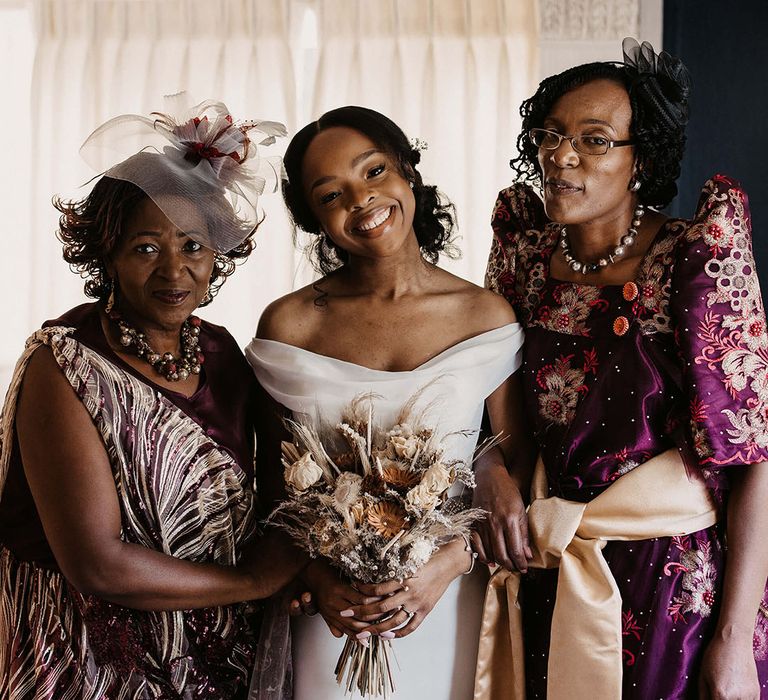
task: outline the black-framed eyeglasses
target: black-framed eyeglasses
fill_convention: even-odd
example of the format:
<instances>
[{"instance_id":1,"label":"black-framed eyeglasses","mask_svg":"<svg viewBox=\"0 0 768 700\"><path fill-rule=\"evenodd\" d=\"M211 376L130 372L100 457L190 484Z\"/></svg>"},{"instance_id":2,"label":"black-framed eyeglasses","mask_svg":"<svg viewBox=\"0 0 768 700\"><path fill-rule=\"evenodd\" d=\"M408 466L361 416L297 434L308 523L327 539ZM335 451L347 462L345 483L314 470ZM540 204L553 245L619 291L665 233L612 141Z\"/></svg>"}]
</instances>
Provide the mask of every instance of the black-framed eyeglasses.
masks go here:
<instances>
[{"instance_id":1,"label":"black-framed eyeglasses","mask_svg":"<svg viewBox=\"0 0 768 700\"><path fill-rule=\"evenodd\" d=\"M563 135L551 130L539 128L534 128L529 131L529 136L533 144L543 150L556 150L564 139L569 141L575 152L584 155L604 155L612 148L633 145L634 140L617 140L613 141L599 135L589 134L582 134L571 136Z\"/></svg>"}]
</instances>

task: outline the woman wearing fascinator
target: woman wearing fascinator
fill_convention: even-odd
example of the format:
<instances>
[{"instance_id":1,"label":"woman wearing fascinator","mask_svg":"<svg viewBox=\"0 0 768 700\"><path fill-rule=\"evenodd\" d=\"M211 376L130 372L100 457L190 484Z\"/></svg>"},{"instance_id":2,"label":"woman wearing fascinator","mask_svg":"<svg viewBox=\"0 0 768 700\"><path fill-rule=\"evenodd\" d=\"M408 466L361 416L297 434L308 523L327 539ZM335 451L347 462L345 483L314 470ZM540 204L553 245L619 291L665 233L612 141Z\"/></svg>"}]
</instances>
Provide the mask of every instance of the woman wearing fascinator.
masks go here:
<instances>
[{"instance_id":1,"label":"woman wearing fascinator","mask_svg":"<svg viewBox=\"0 0 768 700\"><path fill-rule=\"evenodd\" d=\"M546 79L522 106L523 128L512 167L520 181L500 193L493 214L494 239L486 284L507 298L526 329L523 378L526 411L540 452L528 516L533 554L526 577L499 568L490 581L476 689L479 698L515 697L586 698L756 698L768 696L768 602L766 598L768 511L768 336L753 255L747 196L733 179L718 174L704 184L696 213L688 220L669 218L658 211L674 198L685 141L689 76L680 60L629 39L624 42L624 62L583 64ZM496 498L497 510L479 537L482 558L503 561L496 547L505 510L498 495L515 486L502 471L478 473L477 504ZM515 644L522 624L524 647Z\"/></svg>"},{"instance_id":2,"label":"woman wearing fascinator","mask_svg":"<svg viewBox=\"0 0 768 700\"><path fill-rule=\"evenodd\" d=\"M323 276L318 282L279 299L267 308L246 354L260 382L273 401L274 413L335 421L341 409L359 394L374 393L378 420L394 426L399 410L419 388L441 430L455 436L443 459L471 460L485 405L494 432L509 436L483 457L490 463L511 472L521 483L510 491L517 524L510 536L519 546L510 548L517 566L526 567L521 535L525 510L519 492L525 489L525 454L530 454L517 412L517 352L523 339L512 309L500 298L435 266L439 253L449 248L453 221L451 208L419 174L420 152L410 144L402 130L384 115L366 108L350 106L330 111L295 134L286 152L283 195L296 226L314 236L313 258ZM332 671L347 636L368 644L373 634L392 641L397 698L433 698L462 700L471 696L483 593L487 576L475 562L466 540L458 537L445 543L413 577L368 586L345 578L321 558L313 560L300 577L321 615L296 617L292 629L296 700L346 697ZM259 437L258 474L277 499L285 493L276 431Z\"/></svg>"},{"instance_id":3,"label":"woman wearing fascinator","mask_svg":"<svg viewBox=\"0 0 768 700\"><path fill-rule=\"evenodd\" d=\"M273 533L257 539L253 486L254 382L241 351L225 329L200 320L193 312L210 302L238 262L250 254L257 221L255 203L275 165L257 156L257 144L248 135L260 132L263 146L285 133L282 125L268 122L234 122L223 104L210 101L189 108L180 94L151 119L128 114L103 124L85 142L82 153L93 167L104 169L103 157L130 156L109 167L84 199L73 202L56 200L65 260L85 278L85 293L96 301L73 308L32 335L18 364L2 413L0 474L0 695L4 698L245 698L255 643L252 615L241 601L268 597L293 577L304 563L302 555Z\"/></svg>"}]
</instances>

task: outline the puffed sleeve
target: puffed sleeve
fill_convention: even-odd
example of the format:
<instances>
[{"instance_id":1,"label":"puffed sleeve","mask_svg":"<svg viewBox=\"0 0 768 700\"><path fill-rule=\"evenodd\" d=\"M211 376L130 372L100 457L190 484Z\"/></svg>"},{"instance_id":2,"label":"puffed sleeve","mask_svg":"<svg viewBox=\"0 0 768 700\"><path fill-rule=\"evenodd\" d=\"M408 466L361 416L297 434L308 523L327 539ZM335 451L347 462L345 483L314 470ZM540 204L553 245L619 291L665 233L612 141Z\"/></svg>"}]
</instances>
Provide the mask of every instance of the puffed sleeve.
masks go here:
<instances>
[{"instance_id":1,"label":"puffed sleeve","mask_svg":"<svg viewBox=\"0 0 768 700\"><path fill-rule=\"evenodd\" d=\"M689 404L691 438L700 466L710 469L719 467L752 463L768 459L768 340L765 315L752 250L751 222L746 194L734 180L718 175L705 184L695 218L684 235L676 251L670 300L670 310L675 337L684 367L684 383Z\"/></svg>"},{"instance_id":2,"label":"puffed sleeve","mask_svg":"<svg viewBox=\"0 0 768 700\"><path fill-rule=\"evenodd\" d=\"M493 238L485 278L485 286L505 297L516 309L518 315L525 316L524 301L527 271L524 264L535 246L529 246L531 236L538 237L546 224L546 218L541 200L528 185L517 183L499 193L492 215ZM522 249L524 256L522 261L519 254Z\"/></svg>"}]
</instances>

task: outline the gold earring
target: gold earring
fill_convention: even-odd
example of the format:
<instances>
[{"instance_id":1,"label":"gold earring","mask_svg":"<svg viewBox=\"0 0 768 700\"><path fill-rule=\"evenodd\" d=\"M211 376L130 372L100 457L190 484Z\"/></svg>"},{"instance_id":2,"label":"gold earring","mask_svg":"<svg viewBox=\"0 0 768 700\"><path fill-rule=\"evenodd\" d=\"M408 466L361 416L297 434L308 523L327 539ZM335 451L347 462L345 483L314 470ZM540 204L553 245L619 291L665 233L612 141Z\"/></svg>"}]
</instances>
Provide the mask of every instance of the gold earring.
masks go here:
<instances>
[{"instance_id":1,"label":"gold earring","mask_svg":"<svg viewBox=\"0 0 768 700\"><path fill-rule=\"evenodd\" d=\"M114 281L110 280L110 293L106 303L105 310L106 314L110 314L114 306L115 302L115 286Z\"/></svg>"},{"instance_id":2,"label":"gold earring","mask_svg":"<svg viewBox=\"0 0 768 700\"><path fill-rule=\"evenodd\" d=\"M201 301L200 306L211 302L213 298L210 291L210 286L209 286L204 295Z\"/></svg>"}]
</instances>

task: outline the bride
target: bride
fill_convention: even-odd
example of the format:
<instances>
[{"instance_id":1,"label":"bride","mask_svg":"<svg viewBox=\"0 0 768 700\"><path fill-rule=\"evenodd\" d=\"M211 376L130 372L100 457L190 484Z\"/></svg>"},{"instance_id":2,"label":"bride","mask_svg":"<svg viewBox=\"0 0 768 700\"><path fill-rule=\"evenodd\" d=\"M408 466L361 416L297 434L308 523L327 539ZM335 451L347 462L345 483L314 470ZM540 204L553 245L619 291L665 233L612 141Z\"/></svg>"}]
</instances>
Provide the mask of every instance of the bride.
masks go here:
<instances>
[{"instance_id":1,"label":"bride","mask_svg":"<svg viewBox=\"0 0 768 700\"><path fill-rule=\"evenodd\" d=\"M530 454L518 409L518 370L522 331L510 306L502 298L436 267L437 255L448 246L453 223L452 206L442 204L435 187L425 186L417 169L419 154L391 119L363 107L345 107L329 112L297 133L285 154L284 198L297 227L317 236L313 254L323 279L274 302L263 313L256 336L245 352L261 384L274 402L275 410L316 419L336 420L342 408L360 392L377 394L377 416L383 425L393 424L400 407L418 390L428 385L422 399L433 406L429 415L442 434L479 429L485 406L493 434L503 433L508 438L482 458L482 469L510 469L519 491L505 495L517 504L516 537L498 548L512 559L498 563L526 569L527 535L522 497ZM364 640L374 634L394 640L396 700L427 697L449 700L471 698L486 574L477 566L463 539L446 543L414 578L373 586L344 581L325 561L314 560L302 580L322 616L296 618L292 624L296 700L345 697L336 682L333 670L346 634ZM258 436L260 484L274 500L283 493L277 429ZM453 435L450 458L471 459L477 435Z\"/></svg>"}]
</instances>

